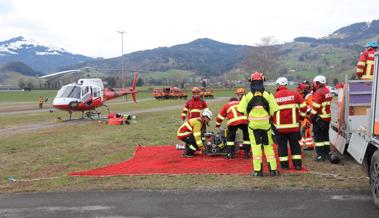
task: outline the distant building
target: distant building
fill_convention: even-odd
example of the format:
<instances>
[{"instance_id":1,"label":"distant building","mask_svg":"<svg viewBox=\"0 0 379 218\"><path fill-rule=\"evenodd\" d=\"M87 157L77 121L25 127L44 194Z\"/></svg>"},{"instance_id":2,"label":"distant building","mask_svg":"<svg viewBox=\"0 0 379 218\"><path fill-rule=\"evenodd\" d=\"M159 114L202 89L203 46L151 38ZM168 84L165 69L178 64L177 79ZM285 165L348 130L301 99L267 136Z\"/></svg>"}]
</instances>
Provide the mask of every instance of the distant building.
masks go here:
<instances>
[{"instance_id":1,"label":"distant building","mask_svg":"<svg viewBox=\"0 0 379 218\"><path fill-rule=\"evenodd\" d=\"M0 91L22 91L22 89L18 88L20 87L9 85L0 85Z\"/></svg>"}]
</instances>

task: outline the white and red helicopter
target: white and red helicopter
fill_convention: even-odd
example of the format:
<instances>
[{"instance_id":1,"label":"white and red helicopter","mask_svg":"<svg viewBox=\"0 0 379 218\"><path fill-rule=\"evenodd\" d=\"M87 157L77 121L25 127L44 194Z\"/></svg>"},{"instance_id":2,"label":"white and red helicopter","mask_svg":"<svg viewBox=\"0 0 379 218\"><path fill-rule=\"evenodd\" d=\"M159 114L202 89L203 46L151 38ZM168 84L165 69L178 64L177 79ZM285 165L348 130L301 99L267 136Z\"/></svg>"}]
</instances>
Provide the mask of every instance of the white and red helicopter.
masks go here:
<instances>
[{"instance_id":1,"label":"white and red helicopter","mask_svg":"<svg viewBox=\"0 0 379 218\"><path fill-rule=\"evenodd\" d=\"M53 107L62 110L68 111L71 120L72 112L77 111L82 112L82 118L85 116L92 119L92 116L96 115L100 118L100 113L95 109L102 106L107 107L108 113L110 112L108 107L105 103L106 101L131 94L134 102L136 102L136 96L137 90L135 89L138 78L138 73L134 73L134 78L133 82L132 87L128 88L105 88L102 80L98 78L84 79L80 79L75 83L65 85L60 88L53 102ZM47 78L53 76L55 76L66 73L57 73L48 75L40 78Z\"/></svg>"}]
</instances>

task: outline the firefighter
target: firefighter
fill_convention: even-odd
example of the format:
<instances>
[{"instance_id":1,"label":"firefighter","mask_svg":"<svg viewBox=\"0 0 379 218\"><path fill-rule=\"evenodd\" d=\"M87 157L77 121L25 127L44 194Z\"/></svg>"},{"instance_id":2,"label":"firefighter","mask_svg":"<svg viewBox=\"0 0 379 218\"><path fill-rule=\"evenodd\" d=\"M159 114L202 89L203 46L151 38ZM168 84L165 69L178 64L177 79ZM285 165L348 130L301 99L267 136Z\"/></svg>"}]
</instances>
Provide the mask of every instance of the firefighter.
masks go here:
<instances>
[{"instance_id":1,"label":"firefighter","mask_svg":"<svg viewBox=\"0 0 379 218\"><path fill-rule=\"evenodd\" d=\"M207 105L206 101L201 98L200 95L201 90L197 87L193 87L192 92L192 99L187 101L184 107L182 112L181 117L183 121L187 119L188 120L192 118L195 118L200 117L201 113L202 110L207 109Z\"/></svg>"},{"instance_id":2,"label":"firefighter","mask_svg":"<svg viewBox=\"0 0 379 218\"><path fill-rule=\"evenodd\" d=\"M317 156L315 160L320 161L331 160L329 155L330 151L329 133L329 126L331 119L331 102L333 97L329 90L326 86L326 76L319 75L314 78L313 83L313 92L312 109L309 115L309 119L312 121L313 127L313 132L315 144L316 152Z\"/></svg>"},{"instance_id":3,"label":"firefighter","mask_svg":"<svg viewBox=\"0 0 379 218\"><path fill-rule=\"evenodd\" d=\"M39 109L42 109L43 108L43 104L45 101L43 97L41 96L40 95L38 101Z\"/></svg>"},{"instance_id":4,"label":"firefighter","mask_svg":"<svg viewBox=\"0 0 379 218\"><path fill-rule=\"evenodd\" d=\"M279 110L275 114L274 119L274 123L278 133L279 134L275 135L278 146L278 150L280 163L282 169L289 169L289 164L288 149L287 144L288 142L290 147L292 156L292 162L296 170L302 170L302 165L301 148L299 144L299 141L301 137L300 132L300 120L304 119L306 115L306 104L302 96L298 92L292 91L287 88L288 84L288 79L284 77L280 77L276 80L277 88L275 95L276 101L279 106Z\"/></svg>"},{"instance_id":5,"label":"firefighter","mask_svg":"<svg viewBox=\"0 0 379 218\"><path fill-rule=\"evenodd\" d=\"M304 119L301 123L301 133L302 137L300 141L301 147L306 151L315 149L314 148L314 142L312 134L312 124L310 120L306 119ZM312 100L313 98L312 93L313 95L312 87L308 81L304 81L304 82L300 84L301 93L306 103L307 107L306 113L307 112L308 113L311 111L312 107Z\"/></svg>"},{"instance_id":6,"label":"firefighter","mask_svg":"<svg viewBox=\"0 0 379 218\"><path fill-rule=\"evenodd\" d=\"M238 111L248 116L249 124L249 136L251 144L253 160L253 169L254 171L253 176L263 176L262 161L262 146L263 146L271 177L272 176L280 175L277 169L276 159L273 147L272 130L273 132L271 119L274 114L279 108L273 95L265 90L263 83L265 78L261 72L255 72L250 75L250 92L243 96L237 108Z\"/></svg>"},{"instance_id":7,"label":"firefighter","mask_svg":"<svg viewBox=\"0 0 379 218\"><path fill-rule=\"evenodd\" d=\"M371 80L373 79L374 65L374 54L376 53L378 45L377 42L373 41L372 42L368 42L365 47L365 51L360 55L357 65L356 74L356 79Z\"/></svg>"},{"instance_id":8,"label":"firefighter","mask_svg":"<svg viewBox=\"0 0 379 218\"><path fill-rule=\"evenodd\" d=\"M185 121L179 128L177 132L177 139L181 140L185 142L185 149L183 155L185 157L194 157L195 152L200 149L204 147L204 145L202 141L202 131L212 118L212 113L209 109L205 109L201 112L201 116L196 118L192 118L188 120Z\"/></svg>"},{"instance_id":9,"label":"firefighter","mask_svg":"<svg viewBox=\"0 0 379 218\"><path fill-rule=\"evenodd\" d=\"M243 146L246 160L249 158L250 147L250 143L248 129L248 123L247 116L240 113L236 109L242 97L245 93L245 88L238 88L235 92L236 96L230 99L231 100L222 107L216 119L216 128L220 127L223 120L227 117L227 124L226 122L227 127L226 146L227 158L234 158L235 143L236 133L238 129L241 129L243 134Z\"/></svg>"}]
</instances>

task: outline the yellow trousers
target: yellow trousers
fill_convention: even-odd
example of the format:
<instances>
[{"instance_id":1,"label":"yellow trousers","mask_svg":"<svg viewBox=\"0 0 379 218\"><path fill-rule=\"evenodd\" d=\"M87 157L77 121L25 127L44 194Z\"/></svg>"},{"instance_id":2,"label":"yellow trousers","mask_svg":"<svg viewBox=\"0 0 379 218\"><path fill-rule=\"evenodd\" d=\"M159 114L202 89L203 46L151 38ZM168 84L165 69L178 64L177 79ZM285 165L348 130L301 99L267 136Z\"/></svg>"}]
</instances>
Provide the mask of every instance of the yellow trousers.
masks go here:
<instances>
[{"instance_id":1,"label":"yellow trousers","mask_svg":"<svg viewBox=\"0 0 379 218\"><path fill-rule=\"evenodd\" d=\"M253 161L253 170L256 171L262 171L262 147L263 147L266 159L269 165L271 171L272 170L277 170L277 165L273 146L272 133L271 129L267 130L269 131L263 130L253 130L249 127L249 135L251 144Z\"/></svg>"}]
</instances>

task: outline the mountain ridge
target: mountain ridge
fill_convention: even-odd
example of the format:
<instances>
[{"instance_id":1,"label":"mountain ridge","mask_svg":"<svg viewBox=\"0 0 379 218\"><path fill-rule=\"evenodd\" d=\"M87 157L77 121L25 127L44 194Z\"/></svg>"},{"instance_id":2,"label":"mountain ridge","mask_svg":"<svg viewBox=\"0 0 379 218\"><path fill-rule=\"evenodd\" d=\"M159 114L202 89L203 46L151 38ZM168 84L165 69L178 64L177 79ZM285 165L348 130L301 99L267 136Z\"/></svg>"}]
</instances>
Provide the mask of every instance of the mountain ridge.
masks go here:
<instances>
[{"instance_id":1,"label":"mountain ridge","mask_svg":"<svg viewBox=\"0 0 379 218\"><path fill-rule=\"evenodd\" d=\"M379 20L374 20L370 22L358 22L338 29L325 37L318 38L303 36L297 37L291 42L277 45L259 46L235 45L217 41L209 38L200 38L190 42L169 47L162 47L129 53L123 56L106 59L95 59L79 55L83 60L70 53L72 61L68 64L62 60L57 64L53 59L65 53L64 49L48 47L41 48L32 42L22 48L34 48L29 53L43 58L36 60L7 60L8 62L21 61L30 66L37 71L42 71L35 64L54 62L53 66L43 72L53 71L53 69L65 70L86 67L93 67L112 75L120 74L123 65L125 71L155 72L163 72L173 70L191 71L202 77L217 77L227 74L242 74L257 68L253 65L247 68L244 64L248 58L248 53L258 53L273 48L277 53L272 56L277 66L270 72L273 76L282 75L301 79L319 74L326 74L336 78L346 74L351 75L355 66L357 57L364 48L364 44L368 41L379 39ZM4 53L14 52L14 47L20 48L22 43L4 48L3 44L10 44L27 40L22 37L16 37L0 43L0 64L4 62Z\"/></svg>"},{"instance_id":2,"label":"mountain ridge","mask_svg":"<svg viewBox=\"0 0 379 218\"><path fill-rule=\"evenodd\" d=\"M53 46L44 45L32 39L26 39L22 36L18 36L2 42L0 42L0 64L3 64L11 62L22 62L31 67L35 70L44 73L53 72L58 70L63 67L66 67L70 65L74 65L83 62L93 60L93 58L82 55L70 53L62 48L60 48Z\"/></svg>"}]
</instances>

